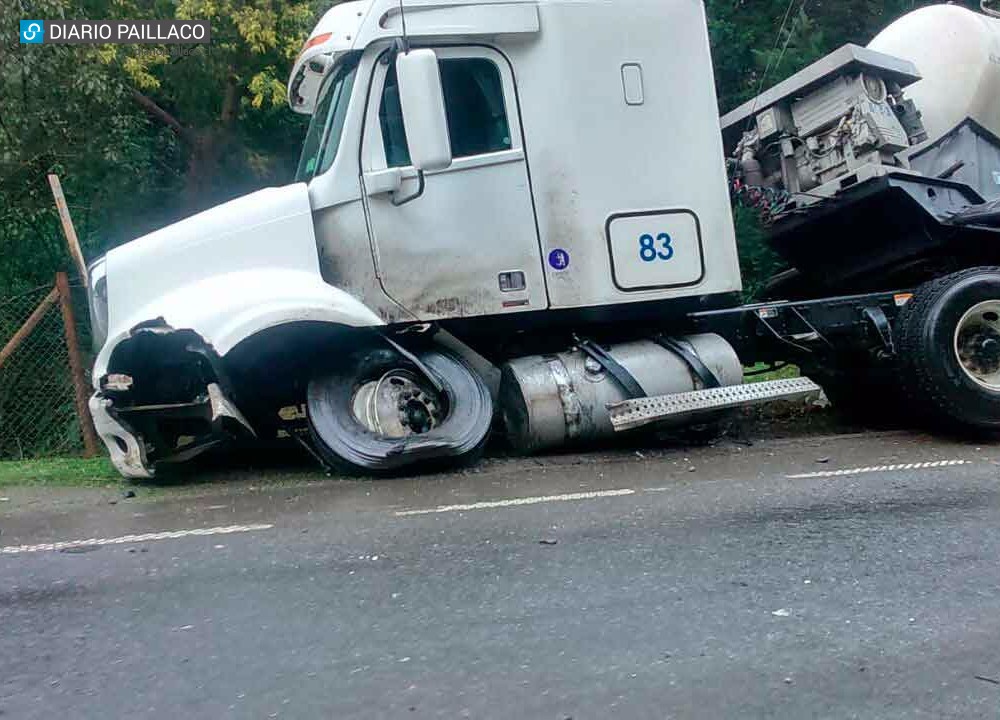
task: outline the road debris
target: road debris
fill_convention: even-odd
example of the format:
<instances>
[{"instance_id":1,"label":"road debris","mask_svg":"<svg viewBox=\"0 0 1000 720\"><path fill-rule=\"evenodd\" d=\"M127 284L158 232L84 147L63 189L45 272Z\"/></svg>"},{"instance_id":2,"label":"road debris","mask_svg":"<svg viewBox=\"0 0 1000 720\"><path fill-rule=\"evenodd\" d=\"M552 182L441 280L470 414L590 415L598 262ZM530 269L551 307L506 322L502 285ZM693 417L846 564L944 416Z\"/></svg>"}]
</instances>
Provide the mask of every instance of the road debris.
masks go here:
<instances>
[{"instance_id":1,"label":"road debris","mask_svg":"<svg viewBox=\"0 0 1000 720\"><path fill-rule=\"evenodd\" d=\"M87 544L85 545L80 545L69 547L60 548L59 552L67 554L80 554L92 552L100 549L100 545L94 544Z\"/></svg>"}]
</instances>

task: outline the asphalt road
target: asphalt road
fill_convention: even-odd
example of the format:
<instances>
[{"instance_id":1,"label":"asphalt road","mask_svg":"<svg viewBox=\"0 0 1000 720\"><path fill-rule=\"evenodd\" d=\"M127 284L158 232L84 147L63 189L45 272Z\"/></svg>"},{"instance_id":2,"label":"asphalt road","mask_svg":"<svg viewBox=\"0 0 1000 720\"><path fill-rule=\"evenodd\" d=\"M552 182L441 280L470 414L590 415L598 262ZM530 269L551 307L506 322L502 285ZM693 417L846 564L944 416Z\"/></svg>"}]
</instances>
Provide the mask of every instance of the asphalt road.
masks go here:
<instances>
[{"instance_id":1,"label":"asphalt road","mask_svg":"<svg viewBox=\"0 0 1000 720\"><path fill-rule=\"evenodd\" d=\"M486 463L478 472L376 483L349 481L241 485L176 499L32 504L13 496L0 521L0 717L7 718L575 718L1000 718L1000 447L978 447L901 433L768 442L693 451L623 452ZM196 528L216 534L172 533ZM947 462L929 467L882 467Z\"/></svg>"}]
</instances>

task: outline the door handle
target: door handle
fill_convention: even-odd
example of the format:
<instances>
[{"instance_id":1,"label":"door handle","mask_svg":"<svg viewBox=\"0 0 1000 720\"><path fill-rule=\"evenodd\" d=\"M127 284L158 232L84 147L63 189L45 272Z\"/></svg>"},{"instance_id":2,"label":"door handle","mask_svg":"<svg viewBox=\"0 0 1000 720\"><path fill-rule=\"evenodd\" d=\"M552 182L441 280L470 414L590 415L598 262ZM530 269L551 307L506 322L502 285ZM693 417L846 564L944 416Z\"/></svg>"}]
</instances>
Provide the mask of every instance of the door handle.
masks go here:
<instances>
[{"instance_id":1,"label":"door handle","mask_svg":"<svg viewBox=\"0 0 1000 720\"><path fill-rule=\"evenodd\" d=\"M397 168L391 168L386 170L364 173L364 184L367 195L371 196L395 192L399 190L402 184L402 172Z\"/></svg>"},{"instance_id":2,"label":"door handle","mask_svg":"<svg viewBox=\"0 0 1000 720\"><path fill-rule=\"evenodd\" d=\"M419 174L415 169L409 168L388 168L390 169L368 172L364 173L364 184L367 195L371 196L398 192L402 187L404 181L412 179L418 179Z\"/></svg>"}]
</instances>

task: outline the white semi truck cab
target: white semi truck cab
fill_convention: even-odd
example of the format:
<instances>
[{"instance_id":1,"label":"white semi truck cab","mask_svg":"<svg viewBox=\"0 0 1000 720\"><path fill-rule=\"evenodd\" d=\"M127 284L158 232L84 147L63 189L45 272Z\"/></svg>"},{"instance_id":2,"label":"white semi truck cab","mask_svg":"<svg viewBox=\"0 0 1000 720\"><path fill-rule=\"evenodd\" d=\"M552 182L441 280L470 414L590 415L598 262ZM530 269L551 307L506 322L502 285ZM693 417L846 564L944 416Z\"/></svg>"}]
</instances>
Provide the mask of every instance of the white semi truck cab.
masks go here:
<instances>
[{"instance_id":1,"label":"white semi truck cab","mask_svg":"<svg viewBox=\"0 0 1000 720\"><path fill-rule=\"evenodd\" d=\"M851 352L892 356L891 324L904 296L888 286L860 300L838 298L822 305L822 323L815 304L740 308L741 281L704 8L697 0L503 0L361 0L336 5L319 21L294 66L287 90L292 110L312 116L295 183L233 200L112 250L91 267L91 315L101 348L95 364L91 413L117 467L127 477L149 477L159 464L186 460L229 438L290 436L327 463L376 474L443 460L475 458L493 425L502 425L516 448L527 451L590 440L652 423L702 422L737 404L816 391L808 379L743 386L742 364L829 339L826 329L843 330ZM873 154L873 163L893 163L892 154Z\"/></svg>"},{"instance_id":2,"label":"white semi truck cab","mask_svg":"<svg viewBox=\"0 0 1000 720\"><path fill-rule=\"evenodd\" d=\"M336 5L320 22L293 71L288 93L293 109L313 116L297 178L307 186L323 280L355 297L389 324L620 306L739 292L740 278L719 134L715 124L716 102L703 8L696 2L573 3L555 2L407 2L405 14L409 53L400 48L403 19L397 0Z\"/></svg>"}]
</instances>

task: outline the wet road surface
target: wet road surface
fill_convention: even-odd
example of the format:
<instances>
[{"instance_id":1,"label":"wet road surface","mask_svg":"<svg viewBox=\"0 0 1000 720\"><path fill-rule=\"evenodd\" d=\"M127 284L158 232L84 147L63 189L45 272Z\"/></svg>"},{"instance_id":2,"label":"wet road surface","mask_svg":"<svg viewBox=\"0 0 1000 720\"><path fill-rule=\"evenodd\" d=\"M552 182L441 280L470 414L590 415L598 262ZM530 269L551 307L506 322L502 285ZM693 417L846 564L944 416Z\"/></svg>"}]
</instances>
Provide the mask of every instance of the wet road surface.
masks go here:
<instances>
[{"instance_id":1,"label":"wet road surface","mask_svg":"<svg viewBox=\"0 0 1000 720\"><path fill-rule=\"evenodd\" d=\"M1000 447L969 445L900 432L776 441L685 451L630 451L489 462L473 472L376 483L324 480L278 484L259 482L147 502L6 503L0 516L0 703L1 718L622 718L998 718L1000 712Z\"/></svg>"}]
</instances>

